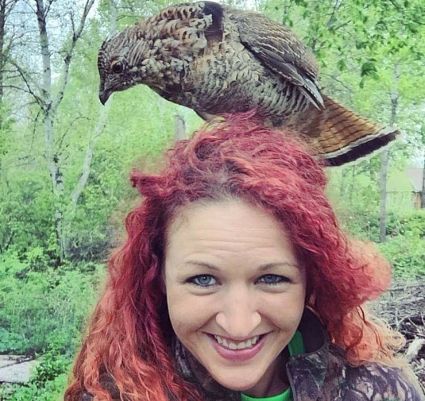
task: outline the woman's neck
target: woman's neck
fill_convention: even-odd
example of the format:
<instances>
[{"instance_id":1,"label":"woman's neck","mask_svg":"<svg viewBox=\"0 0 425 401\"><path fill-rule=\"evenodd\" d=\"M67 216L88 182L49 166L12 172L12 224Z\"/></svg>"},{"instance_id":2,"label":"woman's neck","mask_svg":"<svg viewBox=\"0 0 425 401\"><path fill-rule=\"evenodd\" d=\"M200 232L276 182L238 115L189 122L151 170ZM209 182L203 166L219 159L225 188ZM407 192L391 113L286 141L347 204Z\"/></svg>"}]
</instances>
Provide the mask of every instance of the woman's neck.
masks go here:
<instances>
[{"instance_id":1,"label":"woman's neck","mask_svg":"<svg viewBox=\"0 0 425 401\"><path fill-rule=\"evenodd\" d=\"M289 387L288 381L286 376L285 361L287 360L286 356L286 352L283 352L270 366L261 379L254 387L244 392L246 394L253 397L266 397L276 395L281 393Z\"/></svg>"}]
</instances>

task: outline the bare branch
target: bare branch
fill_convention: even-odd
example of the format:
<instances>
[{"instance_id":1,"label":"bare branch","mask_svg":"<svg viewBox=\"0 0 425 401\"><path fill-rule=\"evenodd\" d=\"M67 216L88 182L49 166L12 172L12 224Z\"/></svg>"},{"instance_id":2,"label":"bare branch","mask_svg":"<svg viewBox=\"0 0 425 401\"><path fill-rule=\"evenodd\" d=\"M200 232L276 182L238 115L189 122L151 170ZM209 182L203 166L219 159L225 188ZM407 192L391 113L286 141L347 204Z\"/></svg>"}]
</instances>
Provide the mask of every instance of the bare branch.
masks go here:
<instances>
[{"instance_id":1,"label":"bare branch","mask_svg":"<svg viewBox=\"0 0 425 401\"><path fill-rule=\"evenodd\" d=\"M100 115L95 128L93 137L91 138L87 147L85 157L83 162L82 171L78 181L73 190L71 196L71 211L74 212L76 208L79 199L87 183L90 173L94 150L95 145L98 139L104 131L109 110L112 102L108 103L106 106L101 109Z\"/></svg>"},{"instance_id":2,"label":"bare branch","mask_svg":"<svg viewBox=\"0 0 425 401\"><path fill-rule=\"evenodd\" d=\"M50 50L49 39L47 31L47 22L45 16L45 11L44 4L43 0L36 0L36 13L38 25L39 33L39 40L42 59L43 70L41 90L46 112L50 106L51 102L51 65Z\"/></svg>"},{"instance_id":3,"label":"bare branch","mask_svg":"<svg viewBox=\"0 0 425 401\"><path fill-rule=\"evenodd\" d=\"M73 37L75 34L75 30L76 32L75 25L74 16L72 12L70 12L70 15L71 25Z\"/></svg>"},{"instance_id":4,"label":"bare branch","mask_svg":"<svg viewBox=\"0 0 425 401\"><path fill-rule=\"evenodd\" d=\"M27 89L11 84L7 84L9 85L3 85L3 88L17 90L28 94L32 96L33 96L36 101L36 102L41 108L43 103L41 99L37 97L34 93Z\"/></svg>"},{"instance_id":5,"label":"bare branch","mask_svg":"<svg viewBox=\"0 0 425 401\"><path fill-rule=\"evenodd\" d=\"M25 0L25 2L30 9L31 9L34 14L36 14L36 11L34 7L32 6L31 1L27 0Z\"/></svg>"},{"instance_id":6,"label":"bare branch","mask_svg":"<svg viewBox=\"0 0 425 401\"><path fill-rule=\"evenodd\" d=\"M35 118L33 121L33 129L32 133L31 148L33 147L34 142L36 135L36 131L38 123L39 118L41 114L41 109L39 109Z\"/></svg>"},{"instance_id":7,"label":"bare branch","mask_svg":"<svg viewBox=\"0 0 425 401\"><path fill-rule=\"evenodd\" d=\"M23 38L24 34L22 33L19 35L18 36L15 32L14 34L9 36L9 41L6 45L3 52L7 55L9 54L13 46L18 40Z\"/></svg>"},{"instance_id":8,"label":"bare branch","mask_svg":"<svg viewBox=\"0 0 425 401\"><path fill-rule=\"evenodd\" d=\"M3 71L6 77L10 80L12 80L20 77L19 73L15 72L17 71L15 70L4 69Z\"/></svg>"},{"instance_id":9,"label":"bare branch","mask_svg":"<svg viewBox=\"0 0 425 401\"><path fill-rule=\"evenodd\" d=\"M6 21L8 17L15 6L17 4L18 0L10 0L10 1L5 3L5 19Z\"/></svg>"},{"instance_id":10,"label":"bare branch","mask_svg":"<svg viewBox=\"0 0 425 401\"><path fill-rule=\"evenodd\" d=\"M51 1L48 1L46 6L45 8L45 12L44 17L45 19L48 15L50 11L50 9L52 5L55 1L56 0L50 0Z\"/></svg>"},{"instance_id":11,"label":"bare branch","mask_svg":"<svg viewBox=\"0 0 425 401\"><path fill-rule=\"evenodd\" d=\"M347 85L343 82L337 78L332 74L327 73L323 73L322 76L327 78L336 82L342 87L344 88L344 89L347 93L351 93L353 88Z\"/></svg>"},{"instance_id":12,"label":"bare branch","mask_svg":"<svg viewBox=\"0 0 425 401\"><path fill-rule=\"evenodd\" d=\"M11 60L9 60L10 64L11 64L15 67L17 71L24 83L26 87L26 89L13 85L9 85L11 88L26 92L32 96L40 107L44 109L46 105L42 98L37 94L31 83L30 83L26 73L15 61Z\"/></svg>"},{"instance_id":13,"label":"bare branch","mask_svg":"<svg viewBox=\"0 0 425 401\"><path fill-rule=\"evenodd\" d=\"M88 14L94 3L94 0L87 0L81 17L79 25L75 31L74 26L73 17L71 13L71 19L72 23L73 31L71 42L67 52L65 53L64 62L62 73L62 80L58 94L52 106L53 113L55 112L60 104L64 96L65 89L68 82L70 65L75 47L77 42L81 37Z\"/></svg>"},{"instance_id":14,"label":"bare branch","mask_svg":"<svg viewBox=\"0 0 425 401\"><path fill-rule=\"evenodd\" d=\"M85 120L90 121L90 119L89 117L80 115L81 116L76 117L69 125L68 127L61 136L57 144L56 149L57 147L59 154L61 150L62 149L65 138L67 137L70 131L75 125L78 121Z\"/></svg>"},{"instance_id":15,"label":"bare branch","mask_svg":"<svg viewBox=\"0 0 425 401\"><path fill-rule=\"evenodd\" d=\"M347 22L342 22L342 23L334 27L333 26L333 31L335 32L347 25L351 24L351 21L345 21Z\"/></svg>"}]
</instances>

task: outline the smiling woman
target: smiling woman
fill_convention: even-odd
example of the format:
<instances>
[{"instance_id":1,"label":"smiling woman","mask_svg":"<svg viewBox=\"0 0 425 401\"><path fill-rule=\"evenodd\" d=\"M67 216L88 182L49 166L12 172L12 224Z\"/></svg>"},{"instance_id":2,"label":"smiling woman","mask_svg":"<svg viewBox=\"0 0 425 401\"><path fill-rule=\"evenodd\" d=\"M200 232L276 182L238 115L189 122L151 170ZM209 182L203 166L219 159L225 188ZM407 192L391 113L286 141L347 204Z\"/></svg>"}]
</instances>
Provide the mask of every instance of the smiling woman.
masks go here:
<instances>
[{"instance_id":1,"label":"smiling woman","mask_svg":"<svg viewBox=\"0 0 425 401\"><path fill-rule=\"evenodd\" d=\"M178 142L167 156L167 164L157 176L135 172L131 179L143 196L142 203L126 217L128 239L110 260L108 282L92 318L88 332L76 361L70 384L64 400L193 401L243 401L254 400L335 401L381 400L420 401L423 396L407 364L395 355L403 342L402 337L366 314L363 303L380 295L390 283L389 265L369 245L351 242L341 231L325 194L326 177L320 164L291 136L259 126L247 116L241 115L199 132L191 140Z\"/></svg>"},{"instance_id":2,"label":"smiling woman","mask_svg":"<svg viewBox=\"0 0 425 401\"><path fill-rule=\"evenodd\" d=\"M168 230L165 258L165 283L170 320L175 333L184 346L218 383L225 387L259 397L265 394L279 394L289 385L281 375L275 375L276 365L281 364L279 356L290 341L299 325L303 313L306 290L305 268L298 267L293 247L283 227L272 215L239 200L207 202L196 203L183 209ZM286 313L281 313L284 305Z\"/></svg>"}]
</instances>

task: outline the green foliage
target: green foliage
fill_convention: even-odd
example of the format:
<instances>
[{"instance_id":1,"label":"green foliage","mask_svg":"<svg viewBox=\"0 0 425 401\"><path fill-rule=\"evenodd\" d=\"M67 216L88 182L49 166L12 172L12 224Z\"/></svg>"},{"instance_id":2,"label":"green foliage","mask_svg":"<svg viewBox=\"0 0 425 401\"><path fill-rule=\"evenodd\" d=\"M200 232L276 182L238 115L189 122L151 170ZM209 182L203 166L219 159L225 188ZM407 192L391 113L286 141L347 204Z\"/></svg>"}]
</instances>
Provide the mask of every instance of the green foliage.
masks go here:
<instances>
[{"instance_id":1,"label":"green foliage","mask_svg":"<svg viewBox=\"0 0 425 401\"><path fill-rule=\"evenodd\" d=\"M0 400L5 401L58 401L63 400L63 394L66 387L68 375L72 362L70 358L61 354L60 350L52 346L49 351L40 358L40 362L33 371L30 381L23 385L8 385L0 386Z\"/></svg>"},{"instance_id":2,"label":"green foliage","mask_svg":"<svg viewBox=\"0 0 425 401\"><path fill-rule=\"evenodd\" d=\"M417 278L425 276L425 248L424 244L425 236L425 210L418 210L407 214L399 216L393 214L389 216L387 228L388 240L384 243L379 245L381 250L391 262L396 276L406 278Z\"/></svg>"},{"instance_id":3,"label":"green foliage","mask_svg":"<svg viewBox=\"0 0 425 401\"><path fill-rule=\"evenodd\" d=\"M13 132L13 125L15 122L11 115L9 108L3 103L1 98L0 100L0 160L8 153L10 146L10 136Z\"/></svg>"},{"instance_id":4,"label":"green foliage","mask_svg":"<svg viewBox=\"0 0 425 401\"><path fill-rule=\"evenodd\" d=\"M424 240L425 236L425 211L423 208L422 210L410 211L412 212L403 215L399 215L391 214L388 219L387 230L388 235L392 237L398 236L402 236L412 238L416 238L419 240ZM425 248L424 246L421 247Z\"/></svg>"},{"instance_id":5,"label":"green foliage","mask_svg":"<svg viewBox=\"0 0 425 401\"><path fill-rule=\"evenodd\" d=\"M63 373L53 379L53 380L45 382L44 386L40 387L35 383L32 382L27 385L19 386L21 385L16 385L0 388L0 400L5 401L62 401L65 387L66 387L68 374Z\"/></svg>"},{"instance_id":6,"label":"green foliage","mask_svg":"<svg viewBox=\"0 0 425 401\"><path fill-rule=\"evenodd\" d=\"M411 236L398 236L388 240L384 243L379 245L379 247L383 253L390 261L393 267L393 272L396 277L409 279L422 278L425 276L425 253L424 240L425 239Z\"/></svg>"},{"instance_id":7,"label":"green foliage","mask_svg":"<svg viewBox=\"0 0 425 401\"><path fill-rule=\"evenodd\" d=\"M329 195L332 200L335 209L344 229L349 233L361 239L378 242L379 236L379 195L373 183L373 165L369 165L369 171L365 172L361 163L354 166L350 166L331 172L330 176ZM392 264L395 277L414 279L425 275L425 248L424 244L425 234L425 210L413 210L410 191L406 192L410 204L409 208L392 207L388 214L386 227L387 241L377 245ZM396 194L392 193L388 195L390 199ZM401 203L397 197L394 203Z\"/></svg>"},{"instance_id":8,"label":"green foliage","mask_svg":"<svg viewBox=\"0 0 425 401\"><path fill-rule=\"evenodd\" d=\"M2 256L0 262L0 353L39 353L54 349L66 354L72 353L78 343L83 325L96 297L96 289L103 275L104 268L101 264L87 268L83 265L81 272L76 266L66 266L61 269L55 269L49 266L40 267L37 249L37 264L32 266L27 261L21 262L16 254L7 254Z\"/></svg>"},{"instance_id":9,"label":"green foliage","mask_svg":"<svg viewBox=\"0 0 425 401\"><path fill-rule=\"evenodd\" d=\"M328 195L332 201L336 212L345 230L357 237L367 240L377 240L379 232L378 220L379 194L376 186L374 182L373 167L364 165L361 163L330 172L330 183L328 187ZM369 169L368 173L364 174L364 169ZM362 163L370 164L367 161Z\"/></svg>"},{"instance_id":10,"label":"green foliage","mask_svg":"<svg viewBox=\"0 0 425 401\"><path fill-rule=\"evenodd\" d=\"M0 187L0 252L12 251L14 250L22 254L31 248L37 246L45 246L53 230L53 221L51 213L52 201L51 194L48 189L44 175L39 172L33 173L30 177L22 171L22 168L11 169L4 174L9 176L3 187Z\"/></svg>"},{"instance_id":11,"label":"green foliage","mask_svg":"<svg viewBox=\"0 0 425 401\"><path fill-rule=\"evenodd\" d=\"M53 348L43 355L41 362L37 365L31 377L30 384L35 384L37 388L45 387L47 383L55 380L59 376L66 373L69 369L71 361L60 353L58 349Z\"/></svg>"}]
</instances>

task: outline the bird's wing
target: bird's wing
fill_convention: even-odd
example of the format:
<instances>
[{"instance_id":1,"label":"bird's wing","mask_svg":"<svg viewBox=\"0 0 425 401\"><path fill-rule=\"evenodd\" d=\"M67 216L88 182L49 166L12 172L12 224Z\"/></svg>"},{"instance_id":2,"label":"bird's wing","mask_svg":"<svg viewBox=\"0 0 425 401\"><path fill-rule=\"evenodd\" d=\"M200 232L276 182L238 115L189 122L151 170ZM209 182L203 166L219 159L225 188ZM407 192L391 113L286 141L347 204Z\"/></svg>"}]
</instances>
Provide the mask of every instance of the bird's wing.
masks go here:
<instances>
[{"instance_id":1,"label":"bird's wing","mask_svg":"<svg viewBox=\"0 0 425 401\"><path fill-rule=\"evenodd\" d=\"M295 35L290 29L273 21L258 13L250 12L242 12L238 10L231 10L230 17L237 25L241 41L255 56L266 67L278 74L286 80L299 87L315 106L319 108L323 108L323 100L317 85L318 71L318 66L313 55Z\"/></svg>"},{"instance_id":2,"label":"bird's wing","mask_svg":"<svg viewBox=\"0 0 425 401\"><path fill-rule=\"evenodd\" d=\"M141 33L154 28L158 32L160 36L181 36L176 34L179 30L188 32L188 36L198 31L202 31L208 41L222 41L223 37L223 7L218 3L207 1L199 1L191 3L183 3L169 6L160 11L157 15L151 17L147 20L143 20L136 24L137 27ZM180 39L184 40L186 35Z\"/></svg>"}]
</instances>

